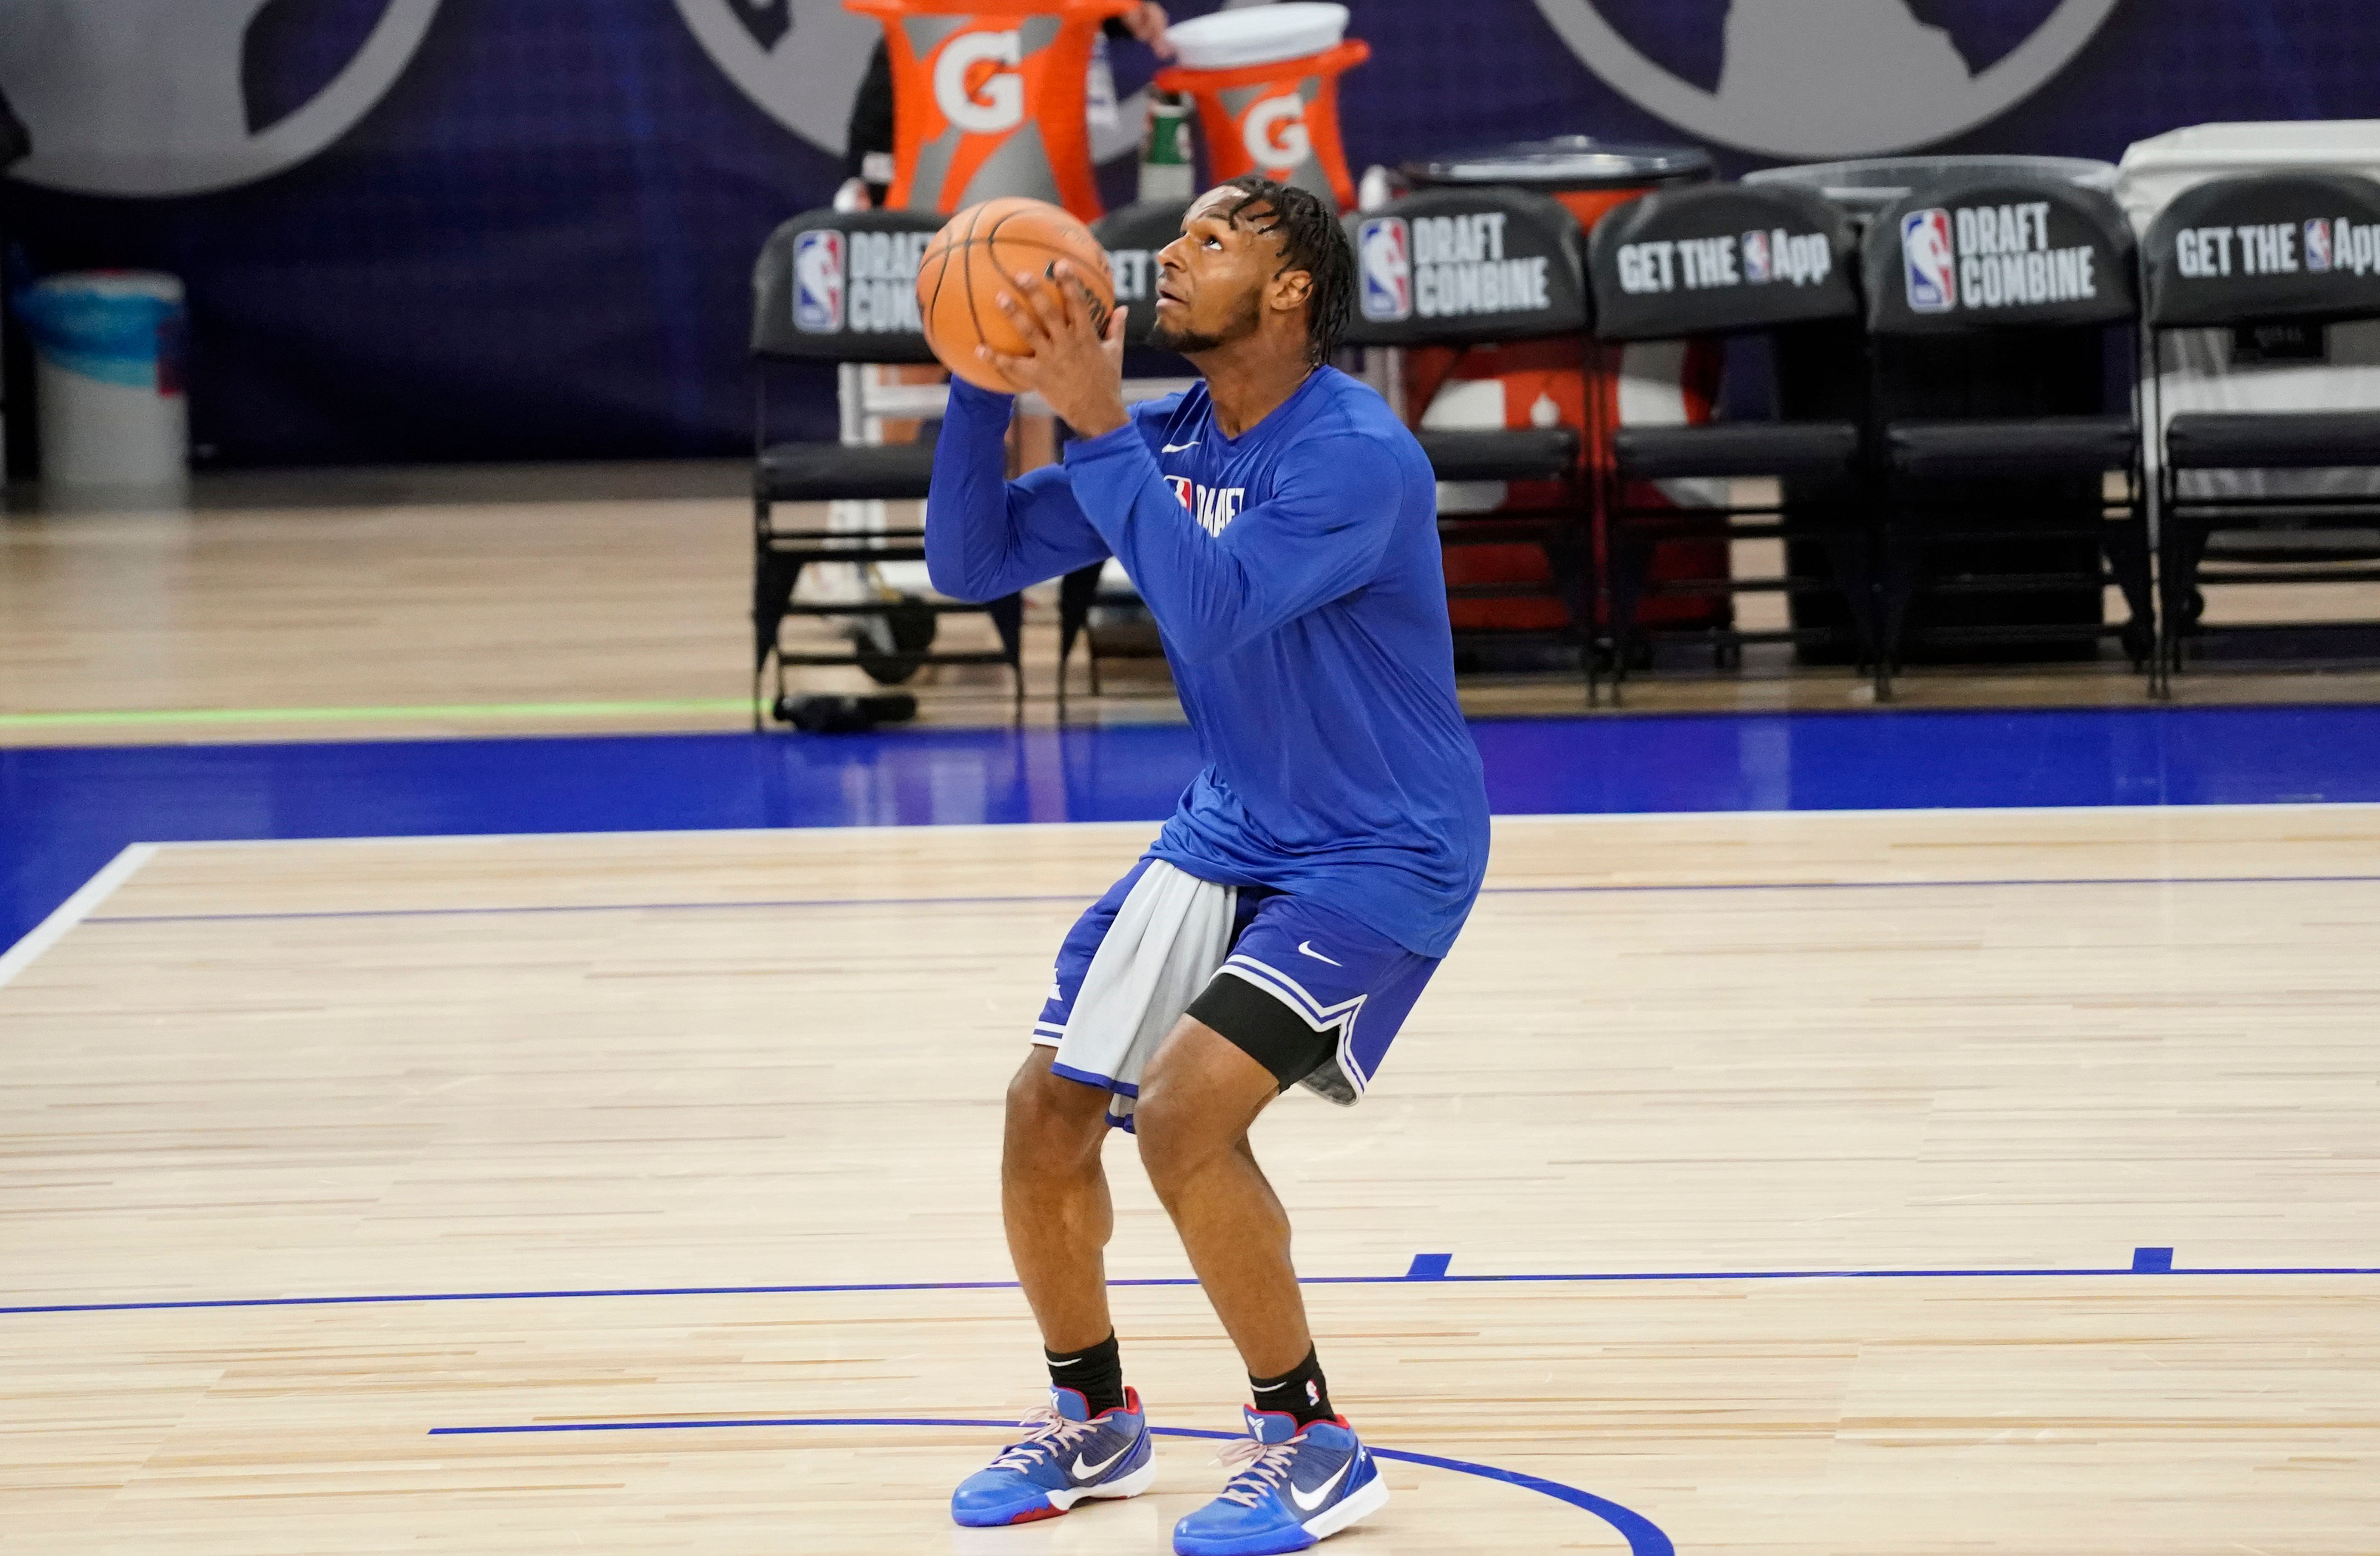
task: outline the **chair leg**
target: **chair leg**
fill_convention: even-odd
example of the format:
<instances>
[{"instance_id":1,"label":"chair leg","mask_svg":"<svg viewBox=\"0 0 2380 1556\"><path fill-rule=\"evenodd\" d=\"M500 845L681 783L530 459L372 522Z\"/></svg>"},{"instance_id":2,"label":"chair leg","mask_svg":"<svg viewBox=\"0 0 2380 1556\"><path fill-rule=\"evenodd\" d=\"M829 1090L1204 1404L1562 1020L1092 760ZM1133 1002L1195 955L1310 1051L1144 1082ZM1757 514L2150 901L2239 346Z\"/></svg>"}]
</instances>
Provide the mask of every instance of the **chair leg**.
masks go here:
<instances>
[{"instance_id":1,"label":"chair leg","mask_svg":"<svg viewBox=\"0 0 2380 1556\"><path fill-rule=\"evenodd\" d=\"M1061 722L1065 718L1068 668L1075 646L1084 632L1096 597L1103 565L1102 561L1066 573L1060 586L1060 648L1058 661L1058 705ZM1091 674L1092 694L1098 695L1096 658L1093 655Z\"/></svg>"},{"instance_id":2,"label":"chair leg","mask_svg":"<svg viewBox=\"0 0 2380 1556\"><path fill-rule=\"evenodd\" d=\"M1591 561L1592 545L1581 545L1583 537L1571 526L1559 524L1547 534L1543 546L1557 592L1572 631L1581 644L1588 678L1589 706L1596 704L1593 656L1594 621L1591 612L1592 595L1586 580Z\"/></svg>"},{"instance_id":3,"label":"chair leg","mask_svg":"<svg viewBox=\"0 0 2380 1556\"><path fill-rule=\"evenodd\" d=\"M2125 598L2131 617L2123 640L2129 651L2136 654L2135 669L2143 668L2155 658L2156 609L2154 601L2144 517L2135 513L2111 526L2102 540L2110 569ZM2144 630L2149 645L2144 649L2138 647Z\"/></svg>"},{"instance_id":4,"label":"chair leg","mask_svg":"<svg viewBox=\"0 0 2380 1556\"><path fill-rule=\"evenodd\" d=\"M771 551L766 544L769 505L764 501L756 504L756 543L751 615L754 636L755 730L761 728L760 686L771 656L776 653L779 633L803 566L801 561ZM779 680L782 684L783 669L780 660Z\"/></svg>"},{"instance_id":5,"label":"chair leg","mask_svg":"<svg viewBox=\"0 0 2380 1556\"><path fill-rule=\"evenodd\" d=\"M2169 698L2174 676L2183 668L2188 639L2201 613L2192 604L2200 599L2197 579L2213 528L2176 516L2168 508L2164 522L2167 607L2165 617L2168 638L2166 675L2167 691Z\"/></svg>"},{"instance_id":6,"label":"chair leg","mask_svg":"<svg viewBox=\"0 0 2380 1556\"><path fill-rule=\"evenodd\" d=\"M1888 524L1880 541L1881 562L1878 569L1876 614L1878 637L1875 685L1878 702L1892 700L1892 683L1900 667L1909 615L1923 571L1924 542L1899 526Z\"/></svg>"},{"instance_id":7,"label":"chair leg","mask_svg":"<svg viewBox=\"0 0 2380 1556\"><path fill-rule=\"evenodd\" d=\"M1634 642L1636 623L1658 542L1644 536L1637 527L1616 516L1607 532L1609 581L1609 620L1613 658L1611 677L1614 706L1620 706Z\"/></svg>"},{"instance_id":8,"label":"chair leg","mask_svg":"<svg viewBox=\"0 0 2380 1556\"><path fill-rule=\"evenodd\" d=\"M1023 602L1021 595L1013 594L990 603L986 609L998 633L1014 679L1015 718L1022 723L1026 704L1026 690L1021 654Z\"/></svg>"}]
</instances>

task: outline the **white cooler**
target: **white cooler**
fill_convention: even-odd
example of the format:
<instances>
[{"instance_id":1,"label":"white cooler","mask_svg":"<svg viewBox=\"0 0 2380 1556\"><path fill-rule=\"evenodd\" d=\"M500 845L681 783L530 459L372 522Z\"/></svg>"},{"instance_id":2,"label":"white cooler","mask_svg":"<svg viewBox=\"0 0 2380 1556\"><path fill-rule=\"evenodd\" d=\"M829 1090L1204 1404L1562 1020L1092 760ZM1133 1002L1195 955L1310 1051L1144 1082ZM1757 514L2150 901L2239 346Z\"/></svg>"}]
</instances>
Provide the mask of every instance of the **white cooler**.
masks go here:
<instances>
[{"instance_id":1,"label":"white cooler","mask_svg":"<svg viewBox=\"0 0 2380 1556\"><path fill-rule=\"evenodd\" d=\"M155 497L175 497L187 489L189 439L182 360L187 320L181 282L173 276L146 271L107 271L66 273L43 279L18 297L18 310L30 332L36 356L35 389L41 468L44 487L67 495L95 489Z\"/></svg>"}]
</instances>

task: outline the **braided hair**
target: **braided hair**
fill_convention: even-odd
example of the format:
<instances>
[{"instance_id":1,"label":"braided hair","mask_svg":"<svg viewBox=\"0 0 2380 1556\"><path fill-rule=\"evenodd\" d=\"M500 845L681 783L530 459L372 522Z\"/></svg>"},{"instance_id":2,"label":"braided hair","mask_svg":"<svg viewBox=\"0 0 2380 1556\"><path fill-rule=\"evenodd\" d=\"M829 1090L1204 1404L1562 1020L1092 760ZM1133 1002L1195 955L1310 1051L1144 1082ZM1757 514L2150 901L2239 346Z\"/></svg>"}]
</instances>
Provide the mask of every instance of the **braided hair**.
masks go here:
<instances>
[{"instance_id":1,"label":"braided hair","mask_svg":"<svg viewBox=\"0 0 2380 1556\"><path fill-rule=\"evenodd\" d=\"M1281 235L1281 271L1304 270L1311 276L1307 306L1307 352L1309 362L1318 366L1327 360L1347 328L1354 306L1354 254L1333 205L1306 189L1250 174L1230 180L1225 187L1242 191L1245 197L1226 213L1232 222L1253 207L1268 207L1269 214L1255 231Z\"/></svg>"}]
</instances>

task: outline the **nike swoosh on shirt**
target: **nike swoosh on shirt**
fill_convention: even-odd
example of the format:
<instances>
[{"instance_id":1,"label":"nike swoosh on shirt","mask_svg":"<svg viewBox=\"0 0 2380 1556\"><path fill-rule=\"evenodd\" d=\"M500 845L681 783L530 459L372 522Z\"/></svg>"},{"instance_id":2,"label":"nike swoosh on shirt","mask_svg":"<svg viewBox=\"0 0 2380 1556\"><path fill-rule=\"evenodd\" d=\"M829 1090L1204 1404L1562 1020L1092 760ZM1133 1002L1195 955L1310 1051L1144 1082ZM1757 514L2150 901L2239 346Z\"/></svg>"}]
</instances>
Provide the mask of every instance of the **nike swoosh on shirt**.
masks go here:
<instances>
[{"instance_id":1,"label":"nike swoosh on shirt","mask_svg":"<svg viewBox=\"0 0 2380 1556\"><path fill-rule=\"evenodd\" d=\"M1128 1441L1123 1448L1118 1450L1116 1453L1097 1465L1087 1465L1079 1453L1073 1467L1073 1475L1077 1481L1092 1479L1114 1466L1134 1445Z\"/></svg>"},{"instance_id":2,"label":"nike swoosh on shirt","mask_svg":"<svg viewBox=\"0 0 2380 1556\"><path fill-rule=\"evenodd\" d=\"M1199 446L1199 442L1196 440L1187 443L1164 445L1160 452L1170 453L1176 452L1180 452Z\"/></svg>"},{"instance_id":3,"label":"nike swoosh on shirt","mask_svg":"<svg viewBox=\"0 0 2380 1556\"><path fill-rule=\"evenodd\" d=\"M1351 1455L1339 1470L1315 1489L1310 1495L1293 1482L1289 1488L1292 1499L1301 1512L1310 1513L1320 1507L1339 1482L1346 1476L1355 1461Z\"/></svg>"},{"instance_id":4,"label":"nike swoosh on shirt","mask_svg":"<svg viewBox=\"0 0 2380 1556\"><path fill-rule=\"evenodd\" d=\"M1342 964L1312 948L1311 942L1307 941L1300 944L1297 948L1300 953L1325 962L1335 967L1342 967Z\"/></svg>"}]
</instances>

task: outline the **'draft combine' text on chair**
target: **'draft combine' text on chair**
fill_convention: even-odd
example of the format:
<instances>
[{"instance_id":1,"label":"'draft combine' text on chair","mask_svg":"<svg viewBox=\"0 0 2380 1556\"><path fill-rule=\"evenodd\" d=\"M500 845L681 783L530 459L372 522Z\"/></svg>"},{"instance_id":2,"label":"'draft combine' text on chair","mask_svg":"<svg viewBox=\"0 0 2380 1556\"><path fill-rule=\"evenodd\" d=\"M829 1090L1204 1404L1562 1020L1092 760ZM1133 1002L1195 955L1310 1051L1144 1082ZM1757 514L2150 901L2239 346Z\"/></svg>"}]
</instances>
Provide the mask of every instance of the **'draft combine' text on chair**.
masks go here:
<instances>
[{"instance_id":1,"label":"'draft combine' text on chair","mask_svg":"<svg viewBox=\"0 0 2380 1556\"><path fill-rule=\"evenodd\" d=\"M1515 188L1487 187L1419 191L1345 220L1359 259L1358 304L1346 344L1371 350L1514 344L1565 353L1572 379L1581 381L1588 312L1577 223L1555 199ZM1425 413L1416 435L1440 482L1439 537L1443 547L1536 547L1545 557L1544 580L1449 584L1450 607L1470 600L1538 598L1548 626L1522 632L1454 628L1458 645L1472 638L1509 644L1524 638L1578 649L1595 697L1591 592L1592 547L1583 438L1548 398L1536 406L1515 405L1486 428L1434 427ZM1546 494L1522 508L1508 504L1475 513L1451 511L1449 490L1506 483Z\"/></svg>"},{"instance_id":2,"label":"'draft combine' text on chair","mask_svg":"<svg viewBox=\"0 0 2380 1556\"><path fill-rule=\"evenodd\" d=\"M2058 177L1986 174L1908 195L1879 212L1864 239L1868 332L1883 403L1914 407L1877 428L1885 489L1879 614L1884 695L1907 640L1930 646L2040 653L2035 644L2091 649L2098 638L2117 634L2136 669L2149 669L2155 631L2139 430L2129 409L2135 350L2108 337L2138 320L2134 245L2122 213L2105 194ZM2107 585L2119 587L2130 616L2107 625L2103 604ZM2010 415L1994 403L2011 394L2028 407L2054 406L2052 414ZM2106 381L2111 363L2124 364L2120 384Z\"/></svg>"}]
</instances>

